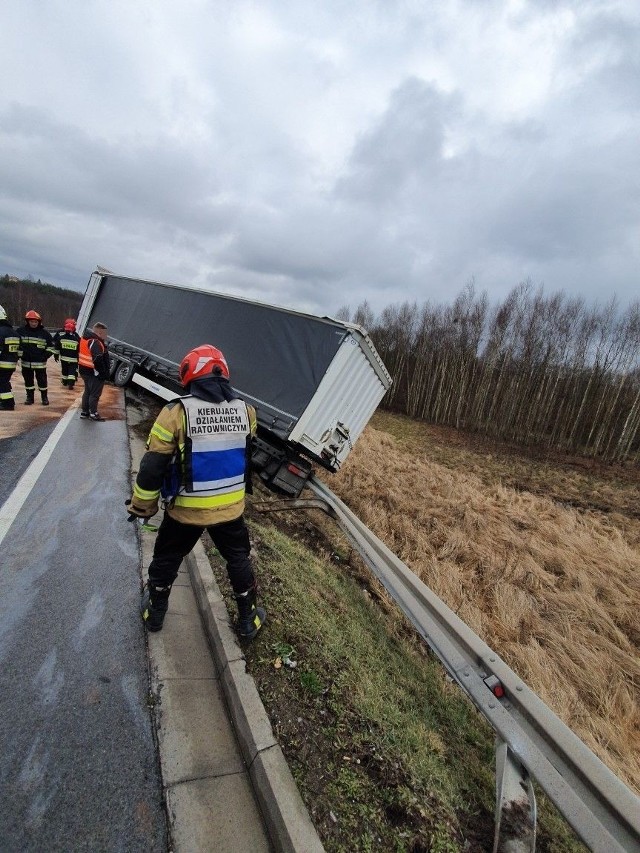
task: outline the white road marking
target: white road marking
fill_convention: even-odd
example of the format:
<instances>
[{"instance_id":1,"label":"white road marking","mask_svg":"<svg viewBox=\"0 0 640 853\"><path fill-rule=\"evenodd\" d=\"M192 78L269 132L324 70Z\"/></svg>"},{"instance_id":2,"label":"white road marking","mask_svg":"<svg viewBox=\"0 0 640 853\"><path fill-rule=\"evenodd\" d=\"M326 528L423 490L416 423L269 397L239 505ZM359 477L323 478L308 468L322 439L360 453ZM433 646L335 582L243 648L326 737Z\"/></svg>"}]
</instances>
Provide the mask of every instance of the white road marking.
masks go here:
<instances>
[{"instance_id":1,"label":"white road marking","mask_svg":"<svg viewBox=\"0 0 640 853\"><path fill-rule=\"evenodd\" d=\"M80 401L75 401L58 423L38 454L20 479L15 488L0 509L0 546L23 505L45 467L68 424L76 412Z\"/></svg>"}]
</instances>

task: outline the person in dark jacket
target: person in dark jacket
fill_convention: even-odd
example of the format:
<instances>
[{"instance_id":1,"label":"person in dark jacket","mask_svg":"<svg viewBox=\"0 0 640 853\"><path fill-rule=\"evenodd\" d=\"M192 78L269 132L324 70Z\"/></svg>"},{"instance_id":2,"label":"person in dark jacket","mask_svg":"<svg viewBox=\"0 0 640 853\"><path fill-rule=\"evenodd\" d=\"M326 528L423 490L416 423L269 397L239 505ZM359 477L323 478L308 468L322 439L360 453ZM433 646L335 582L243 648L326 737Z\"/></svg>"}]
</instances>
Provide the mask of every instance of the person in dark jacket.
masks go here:
<instances>
[{"instance_id":1,"label":"person in dark jacket","mask_svg":"<svg viewBox=\"0 0 640 853\"><path fill-rule=\"evenodd\" d=\"M17 362L21 354L21 337L14 330L8 319L5 309L0 304L0 410L15 410L15 400L11 384L11 378L16 368Z\"/></svg>"},{"instance_id":2,"label":"person in dark jacket","mask_svg":"<svg viewBox=\"0 0 640 853\"><path fill-rule=\"evenodd\" d=\"M98 402L102 393L105 382L109 377L110 361L106 343L107 335L107 325L97 321L92 328L85 331L80 340L79 351L79 371L84 383L84 391L82 397L80 418L95 421L105 421L97 412Z\"/></svg>"},{"instance_id":3,"label":"person in dark jacket","mask_svg":"<svg viewBox=\"0 0 640 853\"><path fill-rule=\"evenodd\" d=\"M26 405L34 405L35 385L36 381L41 395L42 405L49 406L46 364L47 360L56 353L51 334L43 327L41 315L33 310L28 310L25 315L25 325L16 331L20 335L22 348L21 365L21 370L24 381L26 394Z\"/></svg>"},{"instance_id":4,"label":"person in dark jacket","mask_svg":"<svg viewBox=\"0 0 640 853\"><path fill-rule=\"evenodd\" d=\"M181 363L179 371L186 395L168 403L159 414L149 434L147 452L141 461L131 500L126 502L130 515L143 519L155 515L162 494L166 510L158 532L141 603L141 614L149 631L161 631L167 609L170 593L183 559L193 548L205 529L224 560L239 611L239 633L243 639L253 639L265 622L266 611L256 603L256 584L250 556L250 539L244 519L245 492L250 492L250 439L257 429L256 410L237 396L229 381L229 369L223 354L212 345L202 345L189 352Z\"/></svg>"},{"instance_id":5,"label":"person in dark jacket","mask_svg":"<svg viewBox=\"0 0 640 853\"><path fill-rule=\"evenodd\" d=\"M54 345L57 352L56 361L59 358L61 365L61 381L62 385L72 390L78 377L78 363L80 338L76 331L76 321L70 317L64 321L63 330L57 332L54 336Z\"/></svg>"}]
</instances>

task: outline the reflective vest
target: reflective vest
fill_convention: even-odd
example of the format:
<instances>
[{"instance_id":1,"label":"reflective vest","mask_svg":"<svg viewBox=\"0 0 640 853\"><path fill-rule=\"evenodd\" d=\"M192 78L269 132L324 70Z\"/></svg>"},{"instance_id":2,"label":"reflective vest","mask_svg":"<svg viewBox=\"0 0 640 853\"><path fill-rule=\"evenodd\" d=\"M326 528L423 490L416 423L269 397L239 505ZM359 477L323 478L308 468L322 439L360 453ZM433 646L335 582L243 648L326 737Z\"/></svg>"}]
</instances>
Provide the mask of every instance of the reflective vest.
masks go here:
<instances>
[{"instance_id":1,"label":"reflective vest","mask_svg":"<svg viewBox=\"0 0 640 853\"><path fill-rule=\"evenodd\" d=\"M9 326L0 326L0 369L9 370L14 370L18 359L21 353L20 347L21 341L20 336L14 332L13 328Z\"/></svg>"},{"instance_id":2,"label":"reflective vest","mask_svg":"<svg viewBox=\"0 0 640 853\"><path fill-rule=\"evenodd\" d=\"M50 355L54 355L56 352L51 335L42 326L32 329L26 325L16 331L20 335L22 355L21 357L22 367L38 370L46 369L46 362Z\"/></svg>"},{"instance_id":3,"label":"reflective vest","mask_svg":"<svg viewBox=\"0 0 640 853\"><path fill-rule=\"evenodd\" d=\"M223 507L243 500L245 493L246 452L247 440L250 435L250 422L246 404L239 399L228 402L214 403L190 396L179 398L185 412L185 445L180 450L180 475L174 502L175 506L199 508ZM164 489L165 497L171 497Z\"/></svg>"},{"instance_id":4,"label":"reflective vest","mask_svg":"<svg viewBox=\"0 0 640 853\"><path fill-rule=\"evenodd\" d=\"M96 341L102 348L103 353L106 349L105 344L97 337L88 339L83 336L80 341L79 352L79 356L78 360L80 367L86 368L91 370L95 369L93 358L89 347L90 341Z\"/></svg>"},{"instance_id":5,"label":"reflective vest","mask_svg":"<svg viewBox=\"0 0 640 853\"><path fill-rule=\"evenodd\" d=\"M71 362L75 364L78 360L79 339L76 333L64 333L59 335L57 341L60 352L60 360L62 361Z\"/></svg>"}]
</instances>

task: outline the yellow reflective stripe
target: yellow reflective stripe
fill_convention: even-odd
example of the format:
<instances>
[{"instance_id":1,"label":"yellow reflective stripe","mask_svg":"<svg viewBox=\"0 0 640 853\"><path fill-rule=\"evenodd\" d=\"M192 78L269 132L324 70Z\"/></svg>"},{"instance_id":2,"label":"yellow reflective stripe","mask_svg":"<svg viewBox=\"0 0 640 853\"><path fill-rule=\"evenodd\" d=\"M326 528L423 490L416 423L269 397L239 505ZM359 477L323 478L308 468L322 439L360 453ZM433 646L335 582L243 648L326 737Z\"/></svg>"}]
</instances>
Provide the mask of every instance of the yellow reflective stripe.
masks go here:
<instances>
[{"instance_id":1,"label":"yellow reflective stripe","mask_svg":"<svg viewBox=\"0 0 640 853\"><path fill-rule=\"evenodd\" d=\"M226 506L237 502L243 499L245 494L245 489L243 488L234 492L213 496L206 496L198 497L194 495L178 495L175 500L175 505L179 506L197 508L206 508Z\"/></svg>"},{"instance_id":2,"label":"yellow reflective stripe","mask_svg":"<svg viewBox=\"0 0 640 853\"><path fill-rule=\"evenodd\" d=\"M136 482L133 489L133 496L140 499L144 501L151 501L155 500L159 497L160 493L160 489L151 491L140 488Z\"/></svg>"},{"instance_id":3,"label":"yellow reflective stripe","mask_svg":"<svg viewBox=\"0 0 640 853\"><path fill-rule=\"evenodd\" d=\"M155 422L149 434L154 436L160 440L168 443L172 443L174 438L173 432L167 430Z\"/></svg>"}]
</instances>

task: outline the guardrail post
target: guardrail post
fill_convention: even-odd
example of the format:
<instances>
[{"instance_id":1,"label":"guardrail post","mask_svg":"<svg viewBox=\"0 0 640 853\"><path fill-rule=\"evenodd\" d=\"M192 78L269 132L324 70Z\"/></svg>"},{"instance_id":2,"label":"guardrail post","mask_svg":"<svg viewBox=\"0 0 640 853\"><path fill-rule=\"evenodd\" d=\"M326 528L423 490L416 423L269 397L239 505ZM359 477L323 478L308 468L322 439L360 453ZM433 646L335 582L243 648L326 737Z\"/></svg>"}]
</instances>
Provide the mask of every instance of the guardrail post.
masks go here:
<instances>
[{"instance_id":1,"label":"guardrail post","mask_svg":"<svg viewBox=\"0 0 640 853\"><path fill-rule=\"evenodd\" d=\"M532 782L526 769L516 758L510 750L507 743L497 736L496 741L496 807L495 830L493 853L535 853L537 811L535 796Z\"/></svg>"}]
</instances>

